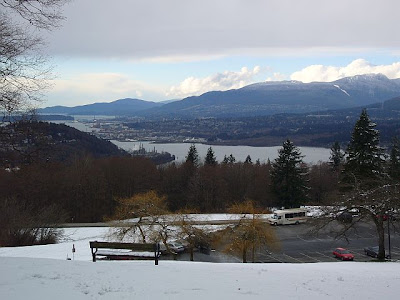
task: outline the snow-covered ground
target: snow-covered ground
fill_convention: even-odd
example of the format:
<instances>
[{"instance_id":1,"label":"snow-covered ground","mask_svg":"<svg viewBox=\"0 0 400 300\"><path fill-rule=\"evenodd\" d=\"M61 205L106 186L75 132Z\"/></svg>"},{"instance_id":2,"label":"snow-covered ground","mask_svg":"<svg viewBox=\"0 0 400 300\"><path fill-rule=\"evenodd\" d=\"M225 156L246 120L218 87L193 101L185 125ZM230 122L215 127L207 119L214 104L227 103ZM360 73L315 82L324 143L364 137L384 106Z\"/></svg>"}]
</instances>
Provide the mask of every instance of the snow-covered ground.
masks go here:
<instances>
[{"instance_id":1,"label":"snow-covered ground","mask_svg":"<svg viewBox=\"0 0 400 300\"><path fill-rule=\"evenodd\" d=\"M8 248L0 248L0 299L135 299L274 299L358 299L398 299L400 292L400 263L393 262L379 263L342 262L303 264L272 264L208 263L161 260L157 267L153 261L100 261L92 263L89 240L108 240L109 229L105 227L96 228L65 228L65 238L61 243L54 245ZM73 260L66 260L72 257L72 248L74 244L76 251Z\"/></svg>"}]
</instances>

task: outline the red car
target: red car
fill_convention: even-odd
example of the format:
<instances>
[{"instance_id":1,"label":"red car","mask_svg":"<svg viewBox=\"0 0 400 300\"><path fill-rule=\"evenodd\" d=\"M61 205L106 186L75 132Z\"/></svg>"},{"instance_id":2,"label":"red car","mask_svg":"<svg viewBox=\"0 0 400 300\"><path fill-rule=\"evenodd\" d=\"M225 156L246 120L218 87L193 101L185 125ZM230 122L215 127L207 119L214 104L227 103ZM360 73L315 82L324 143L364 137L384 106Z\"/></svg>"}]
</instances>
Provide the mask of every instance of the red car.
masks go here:
<instances>
[{"instance_id":1,"label":"red car","mask_svg":"<svg viewBox=\"0 0 400 300\"><path fill-rule=\"evenodd\" d=\"M352 254L347 250L343 248L336 248L333 252L333 254L335 257L340 259L344 261L345 260L354 260L354 255Z\"/></svg>"}]
</instances>

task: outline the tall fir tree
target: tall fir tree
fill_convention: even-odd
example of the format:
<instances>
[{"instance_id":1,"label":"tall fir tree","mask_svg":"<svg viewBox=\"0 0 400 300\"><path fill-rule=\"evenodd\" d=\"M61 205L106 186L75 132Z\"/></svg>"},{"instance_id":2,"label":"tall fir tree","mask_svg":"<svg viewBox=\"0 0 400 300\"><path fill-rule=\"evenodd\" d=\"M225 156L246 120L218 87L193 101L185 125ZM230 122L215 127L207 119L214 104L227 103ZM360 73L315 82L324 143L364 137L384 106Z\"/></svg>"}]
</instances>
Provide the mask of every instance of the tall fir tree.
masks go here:
<instances>
[{"instance_id":1,"label":"tall fir tree","mask_svg":"<svg viewBox=\"0 0 400 300\"><path fill-rule=\"evenodd\" d=\"M392 145L390 153L389 168L389 175L390 175L392 179L400 179L400 141L398 137L395 137L392 142Z\"/></svg>"},{"instance_id":2,"label":"tall fir tree","mask_svg":"<svg viewBox=\"0 0 400 300\"><path fill-rule=\"evenodd\" d=\"M366 109L363 109L359 119L356 123L352 133L351 139L347 149L347 154L346 161L344 165L344 182L348 182L355 178L362 179L368 181L378 178L381 174L382 176L384 159L383 158L383 150L379 145L379 132L375 129L376 124L371 121L367 113Z\"/></svg>"},{"instance_id":3,"label":"tall fir tree","mask_svg":"<svg viewBox=\"0 0 400 300\"><path fill-rule=\"evenodd\" d=\"M186 157L186 162L190 162L191 163L195 166L197 167L199 164L199 158L197 150L195 145L193 144L192 144L189 149L188 153Z\"/></svg>"},{"instance_id":4,"label":"tall fir tree","mask_svg":"<svg viewBox=\"0 0 400 300\"><path fill-rule=\"evenodd\" d=\"M330 149L331 151L331 155L329 160L329 164L336 170L344 163L344 154L342 150L341 149L339 142L336 141L331 147Z\"/></svg>"},{"instance_id":5,"label":"tall fir tree","mask_svg":"<svg viewBox=\"0 0 400 300\"><path fill-rule=\"evenodd\" d=\"M252 164L252 160L250 155L249 154L246 158L244 163L247 164Z\"/></svg>"},{"instance_id":6,"label":"tall fir tree","mask_svg":"<svg viewBox=\"0 0 400 300\"><path fill-rule=\"evenodd\" d=\"M217 163L217 161L213 150L212 147L209 147L207 151L207 153L205 159L205 164L208 165L216 165Z\"/></svg>"},{"instance_id":7,"label":"tall fir tree","mask_svg":"<svg viewBox=\"0 0 400 300\"><path fill-rule=\"evenodd\" d=\"M307 180L306 178L308 170L302 159L303 157L297 147L288 139L283 143L283 147L278 150L279 154L278 158L273 161L272 166L271 176L272 182L272 189L278 199L278 205L288 208L298 207L306 202L308 188L306 184Z\"/></svg>"}]
</instances>

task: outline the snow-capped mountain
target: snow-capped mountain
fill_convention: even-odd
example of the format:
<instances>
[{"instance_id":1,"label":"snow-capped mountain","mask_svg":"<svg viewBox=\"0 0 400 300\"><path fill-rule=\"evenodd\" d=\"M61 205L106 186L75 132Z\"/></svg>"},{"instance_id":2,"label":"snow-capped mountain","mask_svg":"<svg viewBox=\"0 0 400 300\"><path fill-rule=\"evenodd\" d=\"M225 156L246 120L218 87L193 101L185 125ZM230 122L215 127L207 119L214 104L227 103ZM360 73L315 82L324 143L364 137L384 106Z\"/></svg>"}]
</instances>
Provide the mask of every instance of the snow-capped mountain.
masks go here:
<instances>
[{"instance_id":1,"label":"snow-capped mountain","mask_svg":"<svg viewBox=\"0 0 400 300\"><path fill-rule=\"evenodd\" d=\"M150 109L142 112L145 116L162 117L228 117L269 115L279 113L297 113L362 106L384 101L388 99L400 96L400 79L389 79L381 74L368 74L349 77L331 82L320 82L304 83L297 81L263 82L246 86L240 89L208 92L199 96L189 97L177 102L170 103L163 106Z\"/></svg>"}]
</instances>

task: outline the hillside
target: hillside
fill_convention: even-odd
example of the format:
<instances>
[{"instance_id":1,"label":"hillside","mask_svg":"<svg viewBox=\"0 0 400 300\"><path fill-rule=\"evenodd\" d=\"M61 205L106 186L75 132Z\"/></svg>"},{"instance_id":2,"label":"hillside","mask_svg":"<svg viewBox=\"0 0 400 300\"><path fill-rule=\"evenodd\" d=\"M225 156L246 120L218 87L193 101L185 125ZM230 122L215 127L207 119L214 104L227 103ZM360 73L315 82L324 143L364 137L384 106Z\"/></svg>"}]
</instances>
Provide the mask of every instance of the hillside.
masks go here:
<instances>
[{"instance_id":1,"label":"hillside","mask_svg":"<svg viewBox=\"0 0 400 300\"><path fill-rule=\"evenodd\" d=\"M0 151L2 159L0 164L5 164L8 162L12 162L16 164L23 163L29 163L37 161L66 161L78 157L88 155L95 157L123 156L128 154L110 142L62 124L58 124L43 122L21 122L2 128L2 133L12 132L12 135L2 134L0 142Z\"/></svg>"},{"instance_id":2,"label":"hillside","mask_svg":"<svg viewBox=\"0 0 400 300\"><path fill-rule=\"evenodd\" d=\"M164 104L136 99L127 98L118 100L108 103L97 103L79 106L72 107L60 106L49 107L42 109L38 110L39 113L44 114L57 114L80 115L105 115L116 116L135 115L137 112L155 107L158 107Z\"/></svg>"},{"instance_id":3,"label":"hillside","mask_svg":"<svg viewBox=\"0 0 400 300\"><path fill-rule=\"evenodd\" d=\"M0 299L7 299L77 299L233 299L267 299L271 298L290 299L396 299L400 292L398 262L364 262L296 263L245 264L241 263L210 263L161 260L158 266L154 266L154 261L105 261L91 262L91 255L88 240L107 240L109 233L109 227L99 228L79 228L65 229L66 237L60 244L10 248L0 248L0 261L2 268L0 275ZM76 250L73 261L71 251L73 244Z\"/></svg>"},{"instance_id":4,"label":"hillside","mask_svg":"<svg viewBox=\"0 0 400 300\"><path fill-rule=\"evenodd\" d=\"M196 97L189 97L179 101L167 104L161 107L153 108L139 113L143 116L156 118L163 117L193 118L212 117L241 117L262 116L283 113L305 113L309 112L363 106L383 101L400 95L400 80L391 80L380 74L370 74L345 78L331 82L322 82L304 83L296 81L266 82L254 84L235 90L209 92Z\"/></svg>"}]
</instances>

